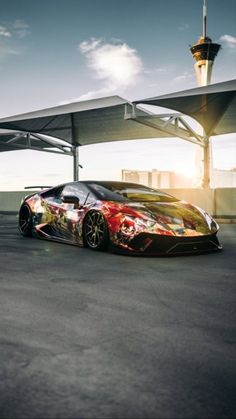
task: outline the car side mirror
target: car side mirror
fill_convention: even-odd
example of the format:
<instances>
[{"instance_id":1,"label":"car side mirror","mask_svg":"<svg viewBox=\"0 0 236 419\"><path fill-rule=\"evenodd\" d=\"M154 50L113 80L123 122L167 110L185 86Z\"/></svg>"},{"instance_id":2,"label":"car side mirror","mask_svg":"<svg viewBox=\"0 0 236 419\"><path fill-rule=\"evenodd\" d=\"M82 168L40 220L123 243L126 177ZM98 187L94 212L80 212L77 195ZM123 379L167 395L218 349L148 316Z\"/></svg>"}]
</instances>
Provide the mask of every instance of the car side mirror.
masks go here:
<instances>
[{"instance_id":1,"label":"car side mirror","mask_svg":"<svg viewBox=\"0 0 236 419\"><path fill-rule=\"evenodd\" d=\"M75 209L76 208L79 208L80 204L80 202L79 198L73 195L66 195L61 197L63 203L70 204L74 204Z\"/></svg>"}]
</instances>

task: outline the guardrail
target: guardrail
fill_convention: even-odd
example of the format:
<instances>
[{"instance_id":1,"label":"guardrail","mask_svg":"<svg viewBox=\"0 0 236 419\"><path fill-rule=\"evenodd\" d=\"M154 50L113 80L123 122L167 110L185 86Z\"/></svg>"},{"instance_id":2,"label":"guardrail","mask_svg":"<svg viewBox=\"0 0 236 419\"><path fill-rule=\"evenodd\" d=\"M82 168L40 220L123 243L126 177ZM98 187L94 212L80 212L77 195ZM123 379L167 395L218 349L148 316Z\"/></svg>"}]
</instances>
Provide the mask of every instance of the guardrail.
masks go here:
<instances>
[{"instance_id":1,"label":"guardrail","mask_svg":"<svg viewBox=\"0 0 236 419\"><path fill-rule=\"evenodd\" d=\"M236 188L218 188L216 189L165 189L164 191L173 195L180 199L183 199L205 209L209 213L217 218L236 219ZM0 212L17 212L20 206L21 201L25 196L38 191L2 191L0 194Z\"/></svg>"}]
</instances>

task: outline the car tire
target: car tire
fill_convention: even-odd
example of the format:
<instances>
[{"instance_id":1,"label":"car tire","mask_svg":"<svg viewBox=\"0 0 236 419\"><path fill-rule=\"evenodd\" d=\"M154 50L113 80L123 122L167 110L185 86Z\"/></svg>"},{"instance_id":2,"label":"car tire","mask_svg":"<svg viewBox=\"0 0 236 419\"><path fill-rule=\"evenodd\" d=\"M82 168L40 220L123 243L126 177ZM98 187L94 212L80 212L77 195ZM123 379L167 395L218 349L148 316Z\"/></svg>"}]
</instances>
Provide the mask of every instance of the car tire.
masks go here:
<instances>
[{"instance_id":1,"label":"car tire","mask_svg":"<svg viewBox=\"0 0 236 419\"><path fill-rule=\"evenodd\" d=\"M32 213L29 206L27 204L23 204L20 209L19 214L19 227L20 233L24 236L28 236L28 237L32 236Z\"/></svg>"},{"instance_id":2,"label":"car tire","mask_svg":"<svg viewBox=\"0 0 236 419\"><path fill-rule=\"evenodd\" d=\"M104 250L107 248L109 240L109 236L107 223L102 213L98 211L90 211L86 216L84 221L83 228L83 238L85 247L87 247L93 250Z\"/></svg>"}]
</instances>

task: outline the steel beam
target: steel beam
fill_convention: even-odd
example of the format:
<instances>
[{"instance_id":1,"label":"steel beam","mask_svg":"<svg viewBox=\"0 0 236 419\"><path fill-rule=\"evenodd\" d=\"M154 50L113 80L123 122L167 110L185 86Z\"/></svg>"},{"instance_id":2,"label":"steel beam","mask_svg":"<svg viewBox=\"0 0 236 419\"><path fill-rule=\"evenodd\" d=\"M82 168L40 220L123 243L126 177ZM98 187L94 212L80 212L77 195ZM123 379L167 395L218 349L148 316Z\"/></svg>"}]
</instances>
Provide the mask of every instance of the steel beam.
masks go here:
<instances>
[{"instance_id":1,"label":"steel beam","mask_svg":"<svg viewBox=\"0 0 236 419\"><path fill-rule=\"evenodd\" d=\"M29 139L30 141L30 137L33 138L39 139L40 141L44 143L60 150L65 154L70 155L72 155L72 147L68 142L68 145L63 145L55 143L54 141L47 138L45 138L43 134L38 134L34 133L30 135ZM71 151L64 150L67 148L71 149L69 150Z\"/></svg>"},{"instance_id":2,"label":"steel beam","mask_svg":"<svg viewBox=\"0 0 236 419\"><path fill-rule=\"evenodd\" d=\"M11 147L13 151L17 149L22 150L31 150L43 152L47 152L57 154L63 155L63 154L72 156L71 155L73 154L70 152L66 152L62 153L61 151L47 149L43 149L38 147L30 146L30 147L27 145L19 144L13 143L15 144L7 144L7 145L10 149ZM8 151L10 151L9 149Z\"/></svg>"},{"instance_id":3,"label":"steel beam","mask_svg":"<svg viewBox=\"0 0 236 419\"><path fill-rule=\"evenodd\" d=\"M22 132L21 134L12 134L13 136L10 140L6 141L6 145L13 148L26 149L30 149L40 151L55 153L61 154L72 155L71 146L70 144L66 145L61 145L50 139L41 134L32 133L26 133ZM35 139L41 141L39 142L44 143L48 146L54 147L53 148L53 150L45 149L36 146L32 146L32 144L31 139ZM23 140L25 141L25 145L23 144L19 144L18 141L22 141ZM68 150L69 147L69 152Z\"/></svg>"},{"instance_id":4,"label":"steel beam","mask_svg":"<svg viewBox=\"0 0 236 419\"><path fill-rule=\"evenodd\" d=\"M136 112L136 106L131 104L131 112L128 112L127 106L125 109L125 113L124 118L126 119L130 119L144 125L149 126L149 127L163 132L169 134L173 137L178 137L194 144L204 147L204 143L203 138L196 133L179 115L175 115L169 114L169 120L163 120L157 115L152 114L145 116L138 116ZM179 121L184 127L183 129L179 125ZM155 122L150 121L153 119Z\"/></svg>"},{"instance_id":5,"label":"steel beam","mask_svg":"<svg viewBox=\"0 0 236 419\"><path fill-rule=\"evenodd\" d=\"M136 109L136 105L130 105L131 109L125 108L125 119L131 119L137 122L155 129L162 131L173 136L181 138L201 147L203 151L203 169L202 188L209 188L210 184L210 143L209 138L204 131L202 136L196 133L183 118L182 114L171 114L157 115L158 119L154 119L157 117L155 115L137 116ZM168 120L161 120L160 116L164 117L168 116ZM179 127L180 123L184 128ZM149 120L155 120L155 123L151 121Z\"/></svg>"},{"instance_id":6,"label":"steel beam","mask_svg":"<svg viewBox=\"0 0 236 419\"><path fill-rule=\"evenodd\" d=\"M17 135L10 139L11 140L6 141L6 145L7 143L8 145L14 143L16 143L19 139L22 140L20 139L25 139L25 137L26 139L25 134L21 134L23 135Z\"/></svg>"}]
</instances>

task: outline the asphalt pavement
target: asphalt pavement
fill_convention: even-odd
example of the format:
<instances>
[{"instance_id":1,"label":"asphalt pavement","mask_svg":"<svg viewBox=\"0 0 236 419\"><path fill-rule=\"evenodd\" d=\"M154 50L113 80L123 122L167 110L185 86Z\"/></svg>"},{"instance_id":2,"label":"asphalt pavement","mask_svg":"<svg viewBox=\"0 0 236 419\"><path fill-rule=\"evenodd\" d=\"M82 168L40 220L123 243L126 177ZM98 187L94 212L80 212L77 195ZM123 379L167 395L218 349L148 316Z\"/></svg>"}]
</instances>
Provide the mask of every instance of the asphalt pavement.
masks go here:
<instances>
[{"instance_id":1,"label":"asphalt pavement","mask_svg":"<svg viewBox=\"0 0 236 419\"><path fill-rule=\"evenodd\" d=\"M236 224L221 225L219 237L224 247L222 252L209 254L175 257L143 257L115 255L32 238L24 238L17 232L17 220L15 215L0 214L0 418L212 418L236 418L236 332L235 323L236 243Z\"/></svg>"}]
</instances>

